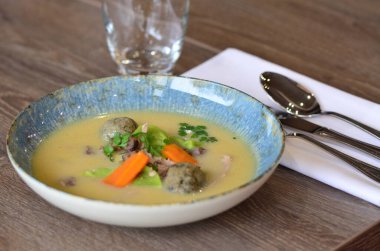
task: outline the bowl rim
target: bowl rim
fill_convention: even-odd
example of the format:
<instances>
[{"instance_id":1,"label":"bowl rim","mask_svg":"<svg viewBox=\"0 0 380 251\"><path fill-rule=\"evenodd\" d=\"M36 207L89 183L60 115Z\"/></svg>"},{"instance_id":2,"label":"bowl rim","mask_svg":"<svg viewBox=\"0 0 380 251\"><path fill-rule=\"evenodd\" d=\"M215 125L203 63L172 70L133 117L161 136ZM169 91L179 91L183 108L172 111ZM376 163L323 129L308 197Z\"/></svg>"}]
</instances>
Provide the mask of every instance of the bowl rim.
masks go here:
<instances>
[{"instance_id":1,"label":"bowl rim","mask_svg":"<svg viewBox=\"0 0 380 251\"><path fill-rule=\"evenodd\" d=\"M12 122L10 127L6 136L6 150L8 158L16 172L22 172L27 177L41 186L56 193L78 201L83 201L93 203L98 203L109 206L143 209L152 208L159 208L177 206L184 206L216 199L236 192L255 183L260 180L270 172L274 171L277 167L284 152L285 144L285 136L284 129L280 121L275 114L272 109L251 95L236 88L215 81L185 76L181 76L160 74L137 74L135 75L118 75L84 81L72 84L55 90L31 102L19 112ZM276 159L271 166L260 175L239 186L217 194L210 196L198 199L180 202L156 204L150 204L146 205L142 204L125 203L108 201L98 199L88 198L63 191L50 186L40 181L31 174L25 171L14 158L9 148L10 133L20 116L29 108L36 104L49 95L53 95L68 88L80 85L88 85L94 83L104 82L113 79L144 78L148 77L178 78L182 78L210 83L214 85L218 85L228 89L232 89L240 94L261 104L263 108L273 115L274 120L278 123L281 133L281 149Z\"/></svg>"}]
</instances>

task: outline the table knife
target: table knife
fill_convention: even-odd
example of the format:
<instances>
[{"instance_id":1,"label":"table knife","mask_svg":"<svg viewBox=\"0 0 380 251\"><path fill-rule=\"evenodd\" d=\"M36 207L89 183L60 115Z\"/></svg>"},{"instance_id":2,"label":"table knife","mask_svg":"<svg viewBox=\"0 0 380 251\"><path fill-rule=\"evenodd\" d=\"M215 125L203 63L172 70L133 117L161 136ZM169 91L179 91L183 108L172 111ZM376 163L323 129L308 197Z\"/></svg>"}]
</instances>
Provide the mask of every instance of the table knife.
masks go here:
<instances>
[{"instance_id":1,"label":"table knife","mask_svg":"<svg viewBox=\"0 0 380 251\"><path fill-rule=\"evenodd\" d=\"M333 130L313 123L304 119L297 117L290 117L292 116L285 117L281 116L280 120L282 124L291 128L310 133L319 136L331 139L345 144L355 148L373 156L380 159L380 147L352 138L337 132Z\"/></svg>"}]
</instances>

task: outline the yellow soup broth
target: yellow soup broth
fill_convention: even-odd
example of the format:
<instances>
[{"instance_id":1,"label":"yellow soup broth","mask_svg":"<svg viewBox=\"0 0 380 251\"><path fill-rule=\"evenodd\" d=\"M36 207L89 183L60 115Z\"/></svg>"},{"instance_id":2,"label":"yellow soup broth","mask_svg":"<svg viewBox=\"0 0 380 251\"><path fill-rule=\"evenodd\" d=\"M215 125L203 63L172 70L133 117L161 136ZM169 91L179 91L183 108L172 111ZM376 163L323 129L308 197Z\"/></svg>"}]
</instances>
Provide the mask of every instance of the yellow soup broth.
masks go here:
<instances>
[{"instance_id":1,"label":"yellow soup broth","mask_svg":"<svg viewBox=\"0 0 380 251\"><path fill-rule=\"evenodd\" d=\"M43 183L60 190L76 195L88 198L113 202L145 205L184 202L195 200L219 194L235 188L249 181L254 174L257 162L250 147L237 135L217 125L204 120L182 115L171 113L143 112L138 111L119 114L114 114L88 119L71 124L50 135L39 146L32 159L32 171L34 176ZM103 183L101 178L87 177L82 174L86 171L101 167L116 167L121 163L117 158L113 163L103 154L102 147L105 143L102 139L100 131L102 126L109 118L127 116L135 120L139 125L146 123L157 126L171 135L177 135L179 123L184 122L193 125L205 125L209 134L217 138L217 142L204 144L207 150L205 154L196 157L202 170L206 173L207 184L202 191L190 194L180 194L167 191L163 188L129 185L123 188L117 188ZM60 180L66 177L76 177L76 184L71 187L65 187L60 184ZM222 160L225 155L231 156L232 160L230 167L226 173ZM88 145L95 149L95 154L89 155L84 154Z\"/></svg>"}]
</instances>

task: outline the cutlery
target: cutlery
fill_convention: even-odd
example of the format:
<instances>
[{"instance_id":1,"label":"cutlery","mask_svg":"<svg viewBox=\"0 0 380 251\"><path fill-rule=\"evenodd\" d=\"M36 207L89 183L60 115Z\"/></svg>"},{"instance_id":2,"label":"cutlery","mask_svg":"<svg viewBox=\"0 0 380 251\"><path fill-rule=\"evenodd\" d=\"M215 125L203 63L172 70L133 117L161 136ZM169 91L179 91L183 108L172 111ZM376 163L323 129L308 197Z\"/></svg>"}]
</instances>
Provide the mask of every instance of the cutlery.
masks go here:
<instances>
[{"instance_id":1,"label":"cutlery","mask_svg":"<svg viewBox=\"0 0 380 251\"><path fill-rule=\"evenodd\" d=\"M369 154L379 159L380 159L380 147L366 143L344 135L333 130L313 123L304 119L286 114L279 114L279 118L282 124L289 127L319 136L332 139L353 147L364 152Z\"/></svg>"},{"instance_id":2,"label":"cutlery","mask_svg":"<svg viewBox=\"0 0 380 251\"><path fill-rule=\"evenodd\" d=\"M318 115L330 115L346 121L360 128L379 139L380 139L380 131L370 127L360 122L339 113L330 111L322 111L315 95L296 82L280 74L271 72L265 72L260 75L260 81L264 89L273 100L281 106L286 109L286 112L299 117Z\"/></svg>"},{"instance_id":3,"label":"cutlery","mask_svg":"<svg viewBox=\"0 0 380 251\"><path fill-rule=\"evenodd\" d=\"M377 182L380 182L380 168L376 167L364 162L343 153L318 141L314 139L313 138L301 133L291 132L293 133L287 133L286 136L289 137L296 137L301 138L315 145L320 147L329 153L339 158L347 163L367 176Z\"/></svg>"}]
</instances>

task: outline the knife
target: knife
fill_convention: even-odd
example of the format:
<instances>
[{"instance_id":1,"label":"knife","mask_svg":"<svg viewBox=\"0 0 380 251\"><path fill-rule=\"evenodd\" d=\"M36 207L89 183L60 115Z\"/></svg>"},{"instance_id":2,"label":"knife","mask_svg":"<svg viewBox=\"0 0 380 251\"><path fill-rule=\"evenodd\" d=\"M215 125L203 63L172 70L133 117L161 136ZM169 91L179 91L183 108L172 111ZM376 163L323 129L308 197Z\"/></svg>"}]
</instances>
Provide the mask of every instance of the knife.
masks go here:
<instances>
[{"instance_id":1,"label":"knife","mask_svg":"<svg viewBox=\"0 0 380 251\"><path fill-rule=\"evenodd\" d=\"M282 124L291 128L310 133L319 136L335 140L355 148L373 156L380 159L380 147L346 136L333 130L313 123L304 119L298 117L286 116L280 116L280 120Z\"/></svg>"}]
</instances>

